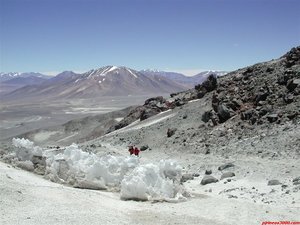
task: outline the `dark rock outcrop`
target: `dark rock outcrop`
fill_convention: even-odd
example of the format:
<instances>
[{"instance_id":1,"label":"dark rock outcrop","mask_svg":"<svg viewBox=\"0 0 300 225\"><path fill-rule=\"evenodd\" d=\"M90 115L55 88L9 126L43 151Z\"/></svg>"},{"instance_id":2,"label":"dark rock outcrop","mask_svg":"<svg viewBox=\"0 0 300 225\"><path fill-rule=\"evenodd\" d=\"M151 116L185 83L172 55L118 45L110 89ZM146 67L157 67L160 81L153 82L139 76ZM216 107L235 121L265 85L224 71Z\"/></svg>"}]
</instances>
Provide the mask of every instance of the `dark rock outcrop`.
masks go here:
<instances>
[{"instance_id":1,"label":"dark rock outcrop","mask_svg":"<svg viewBox=\"0 0 300 225\"><path fill-rule=\"evenodd\" d=\"M220 179L222 179L220 180L227 178L236 176L235 175L235 173L233 172L226 172L222 174Z\"/></svg>"},{"instance_id":2,"label":"dark rock outcrop","mask_svg":"<svg viewBox=\"0 0 300 225\"><path fill-rule=\"evenodd\" d=\"M150 98L146 100L143 106L138 106L129 112L129 113L125 118L115 125L109 129L107 133L109 133L115 130L121 129L122 128L137 120L141 120L141 121L158 114L159 113L175 107L174 103L171 103L161 96L157 96L159 97Z\"/></svg>"},{"instance_id":3,"label":"dark rock outcrop","mask_svg":"<svg viewBox=\"0 0 300 225\"><path fill-rule=\"evenodd\" d=\"M234 167L234 164L232 163L228 163L224 164L218 167L218 171L219 169L221 171L231 167Z\"/></svg>"},{"instance_id":4,"label":"dark rock outcrop","mask_svg":"<svg viewBox=\"0 0 300 225\"><path fill-rule=\"evenodd\" d=\"M281 185L281 184L282 183L277 180L269 180L268 182L268 186Z\"/></svg>"},{"instance_id":5,"label":"dark rock outcrop","mask_svg":"<svg viewBox=\"0 0 300 225\"><path fill-rule=\"evenodd\" d=\"M239 114L241 120L248 121L251 125L268 123L280 123L285 120L289 120L291 112L299 112L300 104L300 45L286 54L278 60L264 63L256 64L252 66L232 72L223 77L218 79L218 84L212 97L211 103L213 111L218 114L218 122L223 123L234 115ZM202 119L205 122L212 120L213 114L209 110L203 114ZM219 123L213 123L215 126ZM290 106L286 106L288 103Z\"/></svg>"},{"instance_id":6,"label":"dark rock outcrop","mask_svg":"<svg viewBox=\"0 0 300 225\"><path fill-rule=\"evenodd\" d=\"M219 182L217 181L219 180L214 177L210 175L206 175L206 177L205 175L201 181L201 184L204 185L212 183L214 183Z\"/></svg>"},{"instance_id":7,"label":"dark rock outcrop","mask_svg":"<svg viewBox=\"0 0 300 225\"><path fill-rule=\"evenodd\" d=\"M167 137L170 137L174 135L177 129L175 128L168 128L167 133Z\"/></svg>"}]
</instances>

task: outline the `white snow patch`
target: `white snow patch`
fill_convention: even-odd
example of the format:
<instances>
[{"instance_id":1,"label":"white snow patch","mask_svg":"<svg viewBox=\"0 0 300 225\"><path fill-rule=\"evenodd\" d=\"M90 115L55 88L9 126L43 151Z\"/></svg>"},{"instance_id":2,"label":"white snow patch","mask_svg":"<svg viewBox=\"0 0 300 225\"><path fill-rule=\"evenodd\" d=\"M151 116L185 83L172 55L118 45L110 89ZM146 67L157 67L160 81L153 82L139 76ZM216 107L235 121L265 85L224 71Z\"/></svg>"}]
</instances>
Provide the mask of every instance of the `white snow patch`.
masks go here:
<instances>
[{"instance_id":1,"label":"white snow patch","mask_svg":"<svg viewBox=\"0 0 300 225\"><path fill-rule=\"evenodd\" d=\"M130 199L147 200L153 200L157 199L162 200L183 200L187 199L182 195L182 190L180 184L180 180L182 176L182 168L175 162L171 160L161 160L158 165L152 164L141 165L141 166L135 168L132 173L126 175L121 184L121 198L126 200Z\"/></svg>"},{"instance_id":2,"label":"white snow patch","mask_svg":"<svg viewBox=\"0 0 300 225\"><path fill-rule=\"evenodd\" d=\"M162 121L172 117L175 116L176 113L172 113L174 114L167 115L163 117L153 120L149 119L151 120L146 120L142 122L136 126L131 128L133 130L141 129L141 128L150 126ZM128 126L127 127L129 127L131 125L133 125L132 126L136 124L131 124ZM161 112L164 113L166 112Z\"/></svg>"},{"instance_id":3,"label":"white snow patch","mask_svg":"<svg viewBox=\"0 0 300 225\"><path fill-rule=\"evenodd\" d=\"M40 147L36 146L34 146L34 143L27 139L21 138L23 139L17 138L13 138L12 140L13 146L17 147L16 148L15 155L18 160L23 161L32 160L32 156L34 155L38 156L42 156L42 150Z\"/></svg>"},{"instance_id":4,"label":"white snow patch","mask_svg":"<svg viewBox=\"0 0 300 225\"><path fill-rule=\"evenodd\" d=\"M53 135L57 134L59 132L55 131L42 131L34 135L34 141L36 141L40 142L44 141L48 139Z\"/></svg>"},{"instance_id":5,"label":"white snow patch","mask_svg":"<svg viewBox=\"0 0 300 225\"><path fill-rule=\"evenodd\" d=\"M77 133L79 132L75 132L75 133L61 139L57 140L58 144L59 143L66 140L71 138L79 134Z\"/></svg>"},{"instance_id":6,"label":"white snow patch","mask_svg":"<svg viewBox=\"0 0 300 225\"><path fill-rule=\"evenodd\" d=\"M136 74L134 74L131 70L127 68L126 70L136 78L138 78Z\"/></svg>"},{"instance_id":7,"label":"white snow patch","mask_svg":"<svg viewBox=\"0 0 300 225\"><path fill-rule=\"evenodd\" d=\"M109 67L107 68L106 69L102 71L100 75L103 76L105 76L107 71L110 69Z\"/></svg>"},{"instance_id":8,"label":"white snow patch","mask_svg":"<svg viewBox=\"0 0 300 225\"><path fill-rule=\"evenodd\" d=\"M152 118L142 121L139 120L139 119L133 122L127 126L120 129L114 131L105 135L108 136L113 135L117 133L120 133L132 130L136 130L153 125L157 123L172 117L176 115L176 113L172 113L174 114L167 115L163 117L159 118ZM166 113L171 111L171 109L165 111L160 113L157 115L155 116L159 116Z\"/></svg>"},{"instance_id":9,"label":"white snow patch","mask_svg":"<svg viewBox=\"0 0 300 225\"><path fill-rule=\"evenodd\" d=\"M18 138L13 138L12 141L13 145L18 148L23 148L21 147L27 148L29 149L34 147L34 143L31 141L27 139L21 138L22 139Z\"/></svg>"},{"instance_id":10,"label":"white snow patch","mask_svg":"<svg viewBox=\"0 0 300 225\"><path fill-rule=\"evenodd\" d=\"M85 188L99 189L119 188L120 183L126 173L132 168L136 167L140 160L136 157L120 157L109 155L107 155L100 157L94 154L90 154L79 149L75 143L65 148L63 152L57 155L52 155L48 156L46 161L47 165L46 173L49 178L54 181L71 184L76 187Z\"/></svg>"},{"instance_id":11,"label":"white snow patch","mask_svg":"<svg viewBox=\"0 0 300 225\"><path fill-rule=\"evenodd\" d=\"M115 70L119 68L116 66L111 66L113 67L109 67L104 70L100 75L103 76L107 75L106 74Z\"/></svg>"},{"instance_id":12,"label":"white snow patch","mask_svg":"<svg viewBox=\"0 0 300 225\"><path fill-rule=\"evenodd\" d=\"M108 72L106 73L111 72L115 70L119 68L116 66L112 66L108 71Z\"/></svg>"},{"instance_id":13,"label":"white snow patch","mask_svg":"<svg viewBox=\"0 0 300 225\"><path fill-rule=\"evenodd\" d=\"M119 122L125 117L119 117L114 119L117 120L115 121Z\"/></svg>"},{"instance_id":14,"label":"white snow patch","mask_svg":"<svg viewBox=\"0 0 300 225\"><path fill-rule=\"evenodd\" d=\"M93 71L89 74L88 78L93 77L91 76L97 72L96 70L95 70L91 70Z\"/></svg>"},{"instance_id":15,"label":"white snow patch","mask_svg":"<svg viewBox=\"0 0 300 225\"><path fill-rule=\"evenodd\" d=\"M191 103L199 101L201 99L196 99L188 101L188 103Z\"/></svg>"}]
</instances>

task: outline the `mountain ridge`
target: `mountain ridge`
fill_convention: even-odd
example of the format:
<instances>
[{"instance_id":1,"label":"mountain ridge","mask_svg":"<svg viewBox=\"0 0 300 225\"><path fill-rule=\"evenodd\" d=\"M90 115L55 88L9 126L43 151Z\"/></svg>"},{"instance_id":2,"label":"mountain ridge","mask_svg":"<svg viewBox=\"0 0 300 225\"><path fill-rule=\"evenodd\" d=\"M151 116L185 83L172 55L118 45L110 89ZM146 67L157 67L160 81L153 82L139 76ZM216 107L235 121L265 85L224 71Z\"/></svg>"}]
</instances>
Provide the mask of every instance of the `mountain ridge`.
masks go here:
<instances>
[{"instance_id":1,"label":"mountain ridge","mask_svg":"<svg viewBox=\"0 0 300 225\"><path fill-rule=\"evenodd\" d=\"M159 93L170 93L188 88L186 85L178 83L170 79L162 77L152 77L150 78L140 72L126 67L107 66L96 69L93 69L82 74L78 74L71 71L66 71L38 85L26 86L16 90L6 95L5 98L15 99L20 97L27 98L38 96L42 96L48 98L86 98L95 97L99 95L103 96L132 95L139 95Z\"/></svg>"}]
</instances>

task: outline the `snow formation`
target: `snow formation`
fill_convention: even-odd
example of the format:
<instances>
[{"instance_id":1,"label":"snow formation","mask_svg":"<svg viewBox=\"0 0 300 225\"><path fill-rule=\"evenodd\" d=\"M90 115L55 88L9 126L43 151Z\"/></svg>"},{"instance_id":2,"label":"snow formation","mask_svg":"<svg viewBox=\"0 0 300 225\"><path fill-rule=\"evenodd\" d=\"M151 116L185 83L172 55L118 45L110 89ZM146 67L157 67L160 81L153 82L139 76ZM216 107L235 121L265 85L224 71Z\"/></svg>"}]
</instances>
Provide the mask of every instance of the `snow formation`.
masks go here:
<instances>
[{"instance_id":1,"label":"snow formation","mask_svg":"<svg viewBox=\"0 0 300 225\"><path fill-rule=\"evenodd\" d=\"M121 198L124 199L152 200L159 199L169 200L173 199L180 200L185 198L182 195L182 190L180 184L180 179L182 175L182 168L175 162L171 160L161 160L158 165L152 164L141 165L137 167L122 180L121 187Z\"/></svg>"},{"instance_id":2,"label":"snow formation","mask_svg":"<svg viewBox=\"0 0 300 225\"><path fill-rule=\"evenodd\" d=\"M70 145L64 149L42 149L29 140L25 139L14 138L12 141L16 149L15 153L16 157L19 161L32 161L34 155L41 157L45 160L46 167L45 172L45 177L55 182L73 185L73 187L99 190L104 189L121 191L121 199L128 200L152 200L181 201L185 199L183 196L184 191L180 181L182 174L182 168L174 160L162 160L157 164L152 163L143 165L139 163L139 158L135 156L116 156L110 155L98 156L97 154L84 152L75 144Z\"/></svg>"},{"instance_id":3,"label":"snow formation","mask_svg":"<svg viewBox=\"0 0 300 225\"><path fill-rule=\"evenodd\" d=\"M22 161L31 160L33 155L40 156L42 156L42 148L38 147L39 146L34 146L34 143L27 139L21 138L23 139L17 138L13 138L12 141L13 144L16 148L15 154L17 159L20 161Z\"/></svg>"}]
</instances>

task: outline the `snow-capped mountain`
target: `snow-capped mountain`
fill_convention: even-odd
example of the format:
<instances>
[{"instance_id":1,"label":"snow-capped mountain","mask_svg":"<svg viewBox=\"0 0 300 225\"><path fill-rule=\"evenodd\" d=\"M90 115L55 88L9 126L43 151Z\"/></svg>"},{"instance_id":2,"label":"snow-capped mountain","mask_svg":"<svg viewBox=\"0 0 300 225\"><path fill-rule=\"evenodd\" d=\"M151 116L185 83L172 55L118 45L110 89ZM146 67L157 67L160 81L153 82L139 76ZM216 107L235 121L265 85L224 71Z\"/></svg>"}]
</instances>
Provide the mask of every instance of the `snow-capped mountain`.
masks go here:
<instances>
[{"instance_id":1,"label":"snow-capped mountain","mask_svg":"<svg viewBox=\"0 0 300 225\"><path fill-rule=\"evenodd\" d=\"M206 80L208 76L212 74L218 77L226 75L229 72L224 71L220 71L211 70L207 71L204 71L197 74L193 76L192 77L192 78L196 84L199 84Z\"/></svg>"},{"instance_id":2,"label":"snow-capped mountain","mask_svg":"<svg viewBox=\"0 0 300 225\"><path fill-rule=\"evenodd\" d=\"M184 75L180 73L173 72L169 72L157 70L152 70L146 69L148 70L140 70L142 71L139 71L147 76L160 76L179 82L185 82L189 81L189 77Z\"/></svg>"},{"instance_id":3,"label":"snow-capped mountain","mask_svg":"<svg viewBox=\"0 0 300 225\"><path fill-rule=\"evenodd\" d=\"M0 82L1 82L15 78L20 76L21 74L22 73L16 72L10 72L8 73L0 72Z\"/></svg>"},{"instance_id":4,"label":"snow-capped mountain","mask_svg":"<svg viewBox=\"0 0 300 225\"><path fill-rule=\"evenodd\" d=\"M36 77L41 78L48 79L51 77L40 73L30 72L26 73L14 72L4 73L6 72L0 72L0 82L6 81L9 80L16 78L22 77L23 78L32 77Z\"/></svg>"},{"instance_id":5,"label":"snow-capped mountain","mask_svg":"<svg viewBox=\"0 0 300 225\"><path fill-rule=\"evenodd\" d=\"M203 82L209 75L213 74L217 76L222 76L226 74L228 72L222 71L212 71L214 70L208 71L204 71L200 73L193 76L187 76L183 74L174 72L169 72L157 70L151 70L147 69L149 70L141 70L140 72L144 74L149 77L159 76L170 79L177 82L178 83L188 86L190 88L194 87L194 86Z\"/></svg>"},{"instance_id":6,"label":"snow-capped mountain","mask_svg":"<svg viewBox=\"0 0 300 225\"><path fill-rule=\"evenodd\" d=\"M35 85L40 84L50 78L50 76L48 76L38 73L31 72L29 73L16 73L18 72L5 73L1 72L0 75L0 85L1 89L0 92L1 94L10 92L19 88L23 87L27 85Z\"/></svg>"},{"instance_id":7,"label":"snow-capped mountain","mask_svg":"<svg viewBox=\"0 0 300 225\"><path fill-rule=\"evenodd\" d=\"M178 91L185 90L187 87L172 80L161 76L157 77L158 76L149 77L138 71L126 67L106 66L98 69L94 69L82 74L78 74L68 71L62 73L46 81L39 85L26 86L10 93L5 97L13 98L43 96L58 98L66 97L64 98L87 98L101 96L114 96L133 95L164 94Z\"/></svg>"}]
</instances>

